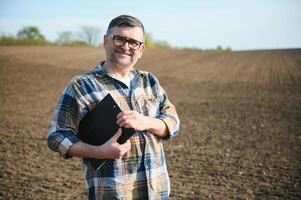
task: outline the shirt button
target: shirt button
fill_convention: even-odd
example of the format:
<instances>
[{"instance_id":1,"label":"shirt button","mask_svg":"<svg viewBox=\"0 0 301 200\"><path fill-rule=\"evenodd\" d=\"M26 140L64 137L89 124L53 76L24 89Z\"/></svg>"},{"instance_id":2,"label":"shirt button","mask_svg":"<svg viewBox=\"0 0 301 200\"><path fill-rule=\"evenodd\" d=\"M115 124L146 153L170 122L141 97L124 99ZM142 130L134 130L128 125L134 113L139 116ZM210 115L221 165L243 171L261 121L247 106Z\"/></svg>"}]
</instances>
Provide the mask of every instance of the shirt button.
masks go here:
<instances>
[{"instance_id":1,"label":"shirt button","mask_svg":"<svg viewBox=\"0 0 301 200\"><path fill-rule=\"evenodd\" d=\"M145 161L145 167L147 170L150 169L150 161Z\"/></svg>"}]
</instances>

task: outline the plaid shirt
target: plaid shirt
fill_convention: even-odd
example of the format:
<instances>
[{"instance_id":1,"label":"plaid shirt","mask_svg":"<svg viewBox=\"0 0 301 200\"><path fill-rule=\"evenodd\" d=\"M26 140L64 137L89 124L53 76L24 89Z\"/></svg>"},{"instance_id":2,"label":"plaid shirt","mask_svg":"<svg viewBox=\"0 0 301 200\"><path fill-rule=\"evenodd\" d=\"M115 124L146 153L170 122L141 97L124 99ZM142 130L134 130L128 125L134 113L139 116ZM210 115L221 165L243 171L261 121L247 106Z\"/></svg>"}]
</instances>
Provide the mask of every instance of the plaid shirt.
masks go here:
<instances>
[{"instance_id":1,"label":"plaid shirt","mask_svg":"<svg viewBox=\"0 0 301 200\"><path fill-rule=\"evenodd\" d=\"M131 150L124 155L121 159L109 160L98 170L94 170L83 158L85 180L89 195L89 199L168 199L170 192L170 186L162 143L163 140L177 135L179 130L179 120L175 108L168 99L163 89L159 84L158 80L150 73L135 69L131 70L133 77L130 89L123 83L109 76L100 63L95 69L86 73L74 77L69 83L65 89L60 99L50 122L50 127L48 133L48 144L49 148L60 153L65 159L70 158L67 152L71 145L79 141L77 134L79 123L88 111L92 110L96 103L100 101L109 93L111 94L122 110L134 110L147 116L155 117L164 121L168 128L169 134L167 138L161 138L147 131L136 132L130 139L131 143Z\"/></svg>"}]
</instances>

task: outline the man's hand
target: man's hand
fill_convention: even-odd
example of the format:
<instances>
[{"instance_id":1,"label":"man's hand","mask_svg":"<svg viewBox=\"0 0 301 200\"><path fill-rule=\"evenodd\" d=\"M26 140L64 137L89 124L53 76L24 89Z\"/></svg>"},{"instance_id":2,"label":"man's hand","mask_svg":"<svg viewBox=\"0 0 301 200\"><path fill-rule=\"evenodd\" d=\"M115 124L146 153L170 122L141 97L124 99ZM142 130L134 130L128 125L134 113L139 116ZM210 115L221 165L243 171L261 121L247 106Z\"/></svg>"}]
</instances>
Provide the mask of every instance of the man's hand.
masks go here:
<instances>
[{"instance_id":1,"label":"man's hand","mask_svg":"<svg viewBox=\"0 0 301 200\"><path fill-rule=\"evenodd\" d=\"M130 110L131 111L126 111L122 112L117 115L117 124L121 127L129 128L133 128L138 131L142 131L147 130L151 127L148 126L150 125L149 121L149 117L147 117L141 114L136 111Z\"/></svg>"},{"instance_id":2,"label":"man's hand","mask_svg":"<svg viewBox=\"0 0 301 200\"><path fill-rule=\"evenodd\" d=\"M152 117L145 116L133 110L129 110L131 111L126 111L122 112L117 115L117 124L121 127L129 128L133 128L137 131L144 131L146 130L160 137L164 137L168 136L168 130L166 124L160 119L159 119Z\"/></svg>"},{"instance_id":3,"label":"man's hand","mask_svg":"<svg viewBox=\"0 0 301 200\"><path fill-rule=\"evenodd\" d=\"M115 134L112 138L102 145L97 146L88 144L81 141L78 142L72 145L69 149L67 153L69 156L83 157L101 159L119 159L127 152L131 149L131 144L129 139L128 141L123 144L118 144L117 139L121 136L122 132L122 131L121 127Z\"/></svg>"},{"instance_id":4,"label":"man's hand","mask_svg":"<svg viewBox=\"0 0 301 200\"><path fill-rule=\"evenodd\" d=\"M100 158L116 159L120 159L123 155L131 149L131 144L129 140L128 140L123 144L119 144L117 141L119 137L120 137L122 133L122 129L120 127L118 130L112 138L105 143L103 145L99 146L101 154L102 154Z\"/></svg>"}]
</instances>

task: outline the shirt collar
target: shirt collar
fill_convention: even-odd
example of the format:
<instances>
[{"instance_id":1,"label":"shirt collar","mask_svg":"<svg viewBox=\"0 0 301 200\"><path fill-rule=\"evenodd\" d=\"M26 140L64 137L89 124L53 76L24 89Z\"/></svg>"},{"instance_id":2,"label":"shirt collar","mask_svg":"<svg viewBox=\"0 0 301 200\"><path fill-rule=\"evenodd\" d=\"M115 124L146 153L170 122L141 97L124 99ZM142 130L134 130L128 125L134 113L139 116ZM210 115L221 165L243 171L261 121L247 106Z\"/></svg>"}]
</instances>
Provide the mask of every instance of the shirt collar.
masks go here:
<instances>
[{"instance_id":1,"label":"shirt collar","mask_svg":"<svg viewBox=\"0 0 301 200\"><path fill-rule=\"evenodd\" d=\"M103 65L105 61L101 61L100 63L96 65L95 70L99 76L103 76L108 75L108 74L107 70L103 67ZM144 76L142 75L144 74L139 71L141 70L138 70L134 68L135 69L133 69L129 72L134 76L132 77L136 77L136 75Z\"/></svg>"}]
</instances>

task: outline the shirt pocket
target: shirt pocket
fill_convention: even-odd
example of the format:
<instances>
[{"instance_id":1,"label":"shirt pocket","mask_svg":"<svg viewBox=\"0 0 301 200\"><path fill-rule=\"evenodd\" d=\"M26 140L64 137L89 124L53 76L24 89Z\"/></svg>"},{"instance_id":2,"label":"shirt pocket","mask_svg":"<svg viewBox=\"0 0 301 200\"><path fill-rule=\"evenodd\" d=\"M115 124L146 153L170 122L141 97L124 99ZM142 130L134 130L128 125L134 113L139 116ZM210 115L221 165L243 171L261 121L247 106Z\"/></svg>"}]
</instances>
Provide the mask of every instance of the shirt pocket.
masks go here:
<instances>
[{"instance_id":1,"label":"shirt pocket","mask_svg":"<svg viewBox=\"0 0 301 200\"><path fill-rule=\"evenodd\" d=\"M146 116L153 117L155 117L159 115L159 110L160 102L159 98L153 95L142 95L137 98L137 100L140 112Z\"/></svg>"},{"instance_id":2,"label":"shirt pocket","mask_svg":"<svg viewBox=\"0 0 301 200\"><path fill-rule=\"evenodd\" d=\"M117 96L113 96L113 98L119 107L120 107L121 111L124 111L131 110L129 106L130 97L129 99L129 97Z\"/></svg>"}]
</instances>

